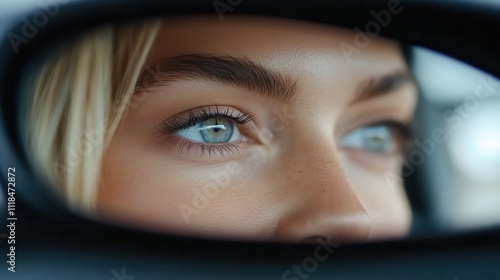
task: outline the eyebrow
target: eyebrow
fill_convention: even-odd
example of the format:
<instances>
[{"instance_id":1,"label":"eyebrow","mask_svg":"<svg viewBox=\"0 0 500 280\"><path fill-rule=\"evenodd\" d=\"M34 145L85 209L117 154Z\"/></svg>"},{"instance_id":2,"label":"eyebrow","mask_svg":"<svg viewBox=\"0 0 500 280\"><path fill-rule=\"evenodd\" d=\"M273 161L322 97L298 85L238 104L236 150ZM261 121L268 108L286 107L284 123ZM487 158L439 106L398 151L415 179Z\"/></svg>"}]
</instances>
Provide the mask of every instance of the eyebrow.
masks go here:
<instances>
[{"instance_id":1,"label":"eyebrow","mask_svg":"<svg viewBox=\"0 0 500 280\"><path fill-rule=\"evenodd\" d=\"M402 70L379 77L371 77L360 84L357 89L355 97L351 102L351 104L367 99L389 93L397 90L405 85L412 84L416 85L415 78L411 73L407 71Z\"/></svg>"},{"instance_id":2,"label":"eyebrow","mask_svg":"<svg viewBox=\"0 0 500 280\"><path fill-rule=\"evenodd\" d=\"M231 86L237 86L259 94L264 97L272 99L284 104L292 102L298 93L297 86L297 80L266 68L246 58L238 58L226 55L220 56L205 54L188 54L160 60L148 67L142 72L136 85L136 89L144 89L153 86L170 82L181 79L202 79L227 84Z\"/></svg>"},{"instance_id":3,"label":"eyebrow","mask_svg":"<svg viewBox=\"0 0 500 280\"><path fill-rule=\"evenodd\" d=\"M269 99L275 100L283 104L290 103L298 94L297 80L266 68L246 58L238 58L226 55L194 54L187 54L159 60L143 70L139 77L136 89L145 89L182 79L202 79L222 83L247 89ZM359 85L351 104L359 101L391 92L409 83L416 84L413 75L407 71L398 71L379 77L370 77Z\"/></svg>"}]
</instances>

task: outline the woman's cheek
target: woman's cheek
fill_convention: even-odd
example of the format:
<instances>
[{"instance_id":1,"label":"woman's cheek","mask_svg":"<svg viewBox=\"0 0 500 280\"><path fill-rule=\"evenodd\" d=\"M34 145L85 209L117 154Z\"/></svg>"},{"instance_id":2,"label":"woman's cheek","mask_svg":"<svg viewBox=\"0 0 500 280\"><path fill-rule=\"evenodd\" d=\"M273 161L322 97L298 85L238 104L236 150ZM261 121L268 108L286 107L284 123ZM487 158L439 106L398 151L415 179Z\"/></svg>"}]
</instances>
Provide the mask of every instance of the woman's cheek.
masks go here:
<instances>
[{"instance_id":1,"label":"woman's cheek","mask_svg":"<svg viewBox=\"0 0 500 280\"><path fill-rule=\"evenodd\" d=\"M263 164L266 160L265 154L257 152L248 157L215 164L204 163L200 164L182 164L164 155L153 153L148 156L131 153L115 153L111 151L110 156L106 158L103 170L103 180L99 194L99 209L103 214L130 224L144 226L158 230L165 230L181 233L241 237L269 236L274 218L269 211L269 206L275 205L277 201L270 201L268 193L272 188L267 181L255 178L262 178Z\"/></svg>"},{"instance_id":2,"label":"woman's cheek","mask_svg":"<svg viewBox=\"0 0 500 280\"><path fill-rule=\"evenodd\" d=\"M150 227L154 223L155 227L161 228L165 226L170 227L174 224L178 227L183 225L179 220L177 206L179 202L186 201L190 198L189 185L185 175L173 165L146 157L135 156L131 153L115 153L105 159L101 183L99 187L98 210L101 214L131 225L146 225Z\"/></svg>"}]
</instances>

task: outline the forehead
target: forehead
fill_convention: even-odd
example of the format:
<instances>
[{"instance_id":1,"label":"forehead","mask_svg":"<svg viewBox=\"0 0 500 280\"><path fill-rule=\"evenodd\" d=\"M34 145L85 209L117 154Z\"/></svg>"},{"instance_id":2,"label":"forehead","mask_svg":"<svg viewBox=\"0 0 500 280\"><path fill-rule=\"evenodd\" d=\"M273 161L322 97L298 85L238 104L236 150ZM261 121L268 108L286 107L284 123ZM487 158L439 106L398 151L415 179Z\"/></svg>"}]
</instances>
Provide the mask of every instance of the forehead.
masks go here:
<instances>
[{"instance_id":1,"label":"forehead","mask_svg":"<svg viewBox=\"0 0 500 280\"><path fill-rule=\"evenodd\" d=\"M159 59L183 54L196 53L206 53L247 57L259 63L265 64L272 68L288 68L305 67L313 65L317 66L334 61L338 64L355 67L380 62L390 69L404 64L398 42L370 36L349 29L303 21L275 18L248 16L236 16L228 18L222 22L216 16L195 16L164 20L155 42L151 50L147 63L150 64ZM375 66L380 70L383 65Z\"/></svg>"},{"instance_id":2,"label":"forehead","mask_svg":"<svg viewBox=\"0 0 500 280\"><path fill-rule=\"evenodd\" d=\"M406 71L407 67L402 55L399 43L394 41L358 33L354 30L316 23L285 19L250 16L235 16L220 22L218 17L210 16L198 16L164 20L150 52L146 64L153 67L158 60L189 54L208 54L246 58L266 68L297 80L298 87L307 89L317 97L336 98L337 104L347 104L351 98L367 80ZM303 95L304 100L312 101ZM340 95L346 97L339 100ZM331 94L336 91L340 94Z\"/></svg>"}]
</instances>

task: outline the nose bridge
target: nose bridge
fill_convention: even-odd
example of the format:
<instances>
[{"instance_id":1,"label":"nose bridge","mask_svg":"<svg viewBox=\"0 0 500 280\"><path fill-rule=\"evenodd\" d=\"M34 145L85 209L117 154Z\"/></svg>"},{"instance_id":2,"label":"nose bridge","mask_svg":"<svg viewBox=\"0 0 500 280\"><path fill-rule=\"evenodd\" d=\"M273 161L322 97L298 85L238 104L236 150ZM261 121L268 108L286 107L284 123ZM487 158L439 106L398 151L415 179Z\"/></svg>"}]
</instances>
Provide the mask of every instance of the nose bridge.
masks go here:
<instances>
[{"instance_id":1,"label":"nose bridge","mask_svg":"<svg viewBox=\"0 0 500 280\"><path fill-rule=\"evenodd\" d=\"M365 240L370 232L370 219L351 186L341 163L332 137L317 134L312 139L306 140L308 143L295 142L289 146L290 150L286 166L288 188L293 188L297 196L294 204L286 214L282 216L276 228L276 238L288 240L308 240L318 236L327 237L335 241L350 240Z\"/></svg>"}]
</instances>

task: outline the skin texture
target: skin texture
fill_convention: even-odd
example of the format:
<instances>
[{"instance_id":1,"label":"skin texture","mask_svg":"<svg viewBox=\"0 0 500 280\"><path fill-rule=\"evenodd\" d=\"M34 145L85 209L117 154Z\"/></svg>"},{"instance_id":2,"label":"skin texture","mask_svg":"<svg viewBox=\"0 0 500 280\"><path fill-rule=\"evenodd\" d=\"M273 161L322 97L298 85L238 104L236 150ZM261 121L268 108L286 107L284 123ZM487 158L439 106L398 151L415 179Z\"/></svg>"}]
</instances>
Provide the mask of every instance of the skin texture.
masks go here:
<instances>
[{"instance_id":1,"label":"skin texture","mask_svg":"<svg viewBox=\"0 0 500 280\"><path fill-rule=\"evenodd\" d=\"M254 90L203 78L180 78L152 84L138 90L135 105L122 121L103 159L102 182L99 187L98 214L107 219L156 231L222 238L258 240L309 241L321 236L333 241L359 241L406 236L411 222L411 211L401 182L392 183L387 179L399 174L401 151L382 154L344 145L342 140L356 129L389 120L408 124L412 120L417 98L416 86L410 82L378 94L359 96L361 92L383 76L408 71L398 43L380 38L372 38L369 45L347 58L340 47L342 42L353 45L354 32L340 28L290 20L252 17L234 17L221 24L214 16L165 20L147 60L147 65L154 67L160 60L188 54L206 54L247 59L295 81L296 96L284 104L256 94ZM158 135L158 127L162 120L172 119L176 114L208 106L253 113L252 121L237 128L245 139L236 143L237 151L208 153L197 146L187 149L183 138L177 134Z\"/></svg>"}]
</instances>

